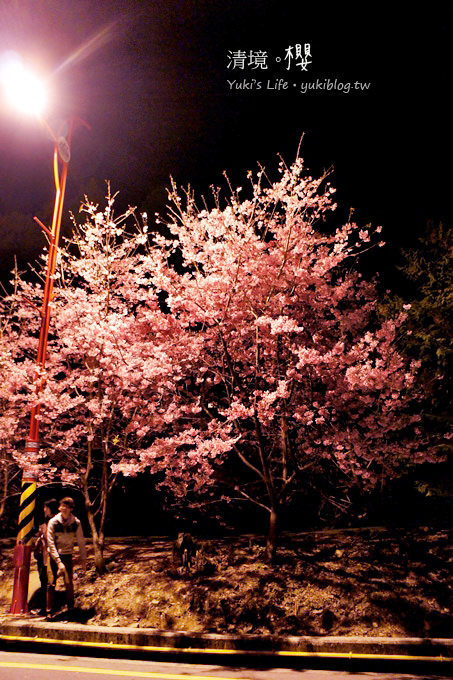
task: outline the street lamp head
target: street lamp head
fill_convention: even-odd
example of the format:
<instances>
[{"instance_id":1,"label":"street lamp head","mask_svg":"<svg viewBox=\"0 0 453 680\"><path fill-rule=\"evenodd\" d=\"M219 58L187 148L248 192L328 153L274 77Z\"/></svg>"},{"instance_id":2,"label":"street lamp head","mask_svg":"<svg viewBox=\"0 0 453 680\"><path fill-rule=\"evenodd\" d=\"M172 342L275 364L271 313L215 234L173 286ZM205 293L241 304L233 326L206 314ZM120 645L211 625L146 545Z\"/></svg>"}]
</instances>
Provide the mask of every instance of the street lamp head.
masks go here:
<instances>
[{"instance_id":1,"label":"street lamp head","mask_svg":"<svg viewBox=\"0 0 453 680\"><path fill-rule=\"evenodd\" d=\"M6 98L10 105L22 113L39 116L43 112L46 101L46 93L44 83L34 74L26 69L18 56L14 53L6 53L0 61L0 81L2 84Z\"/></svg>"}]
</instances>

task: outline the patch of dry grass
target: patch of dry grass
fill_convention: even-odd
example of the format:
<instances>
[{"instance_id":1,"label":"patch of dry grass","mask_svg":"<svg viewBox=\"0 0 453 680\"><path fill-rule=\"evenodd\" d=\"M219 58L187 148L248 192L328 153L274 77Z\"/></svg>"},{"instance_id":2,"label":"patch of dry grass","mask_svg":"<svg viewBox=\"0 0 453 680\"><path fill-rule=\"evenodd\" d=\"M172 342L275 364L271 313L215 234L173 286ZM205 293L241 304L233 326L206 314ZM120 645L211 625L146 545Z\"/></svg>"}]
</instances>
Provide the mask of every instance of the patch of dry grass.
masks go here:
<instances>
[{"instance_id":1,"label":"patch of dry grass","mask_svg":"<svg viewBox=\"0 0 453 680\"><path fill-rule=\"evenodd\" d=\"M172 543L168 541L151 541L147 544L111 543L106 550L107 572L99 577L91 568L77 583L77 605L81 611L90 612L89 624L146 627L166 630L305 635L424 635L434 637L453 637L453 588L450 580L453 563L452 532L422 529L415 531L365 530L283 536L276 564L270 565L264 561L261 542L243 537L218 540L197 541L198 552L190 570L177 569L172 560ZM3 611L9 606L12 551L4 551L0 563L0 605Z\"/></svg>"}]
</instances>

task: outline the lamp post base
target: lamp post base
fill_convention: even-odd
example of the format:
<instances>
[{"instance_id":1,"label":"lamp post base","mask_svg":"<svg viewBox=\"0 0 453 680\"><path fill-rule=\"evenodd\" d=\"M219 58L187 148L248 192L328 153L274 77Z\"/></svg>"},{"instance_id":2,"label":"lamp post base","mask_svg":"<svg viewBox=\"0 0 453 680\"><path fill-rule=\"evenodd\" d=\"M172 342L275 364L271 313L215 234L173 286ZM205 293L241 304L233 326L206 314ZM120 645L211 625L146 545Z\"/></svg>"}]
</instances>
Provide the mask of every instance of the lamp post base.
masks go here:
<instances>
[{"instance_id":1,"label":"lamp post base","mask_svg":"<svg viewBox=\"0 0 453 680\"><path fill-rule=\"evenodd\" d=\"M14 550L13 563L15 569L14 576L13 597L9 614L13 615L18 614L29 615L28 604L28 591L30 564L32 545L16 545Z\"/></svg>"}]
</instances>

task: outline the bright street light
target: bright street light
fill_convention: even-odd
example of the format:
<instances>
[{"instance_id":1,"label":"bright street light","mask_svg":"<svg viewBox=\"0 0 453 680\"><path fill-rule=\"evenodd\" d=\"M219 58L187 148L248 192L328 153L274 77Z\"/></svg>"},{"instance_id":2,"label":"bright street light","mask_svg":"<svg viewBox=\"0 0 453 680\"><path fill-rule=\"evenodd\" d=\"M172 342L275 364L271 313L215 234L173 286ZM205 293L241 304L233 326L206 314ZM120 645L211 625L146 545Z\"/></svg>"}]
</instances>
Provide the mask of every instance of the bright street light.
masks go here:
<instances>
[{"instance_id":1,"label":"bright street light","mask_svg":"<svg viewBox=\"0 0 453 680\"><path fill-rule=\"evenodd\" d=\"M27 70L18 56L14 53L6 53L3 57L0 63L0 82L2 83L6 98L9 104L17 110L24 114L40 116L44 109L46 102L46 89L44 83L33 73Z\"/></svg>"}]
</instances>

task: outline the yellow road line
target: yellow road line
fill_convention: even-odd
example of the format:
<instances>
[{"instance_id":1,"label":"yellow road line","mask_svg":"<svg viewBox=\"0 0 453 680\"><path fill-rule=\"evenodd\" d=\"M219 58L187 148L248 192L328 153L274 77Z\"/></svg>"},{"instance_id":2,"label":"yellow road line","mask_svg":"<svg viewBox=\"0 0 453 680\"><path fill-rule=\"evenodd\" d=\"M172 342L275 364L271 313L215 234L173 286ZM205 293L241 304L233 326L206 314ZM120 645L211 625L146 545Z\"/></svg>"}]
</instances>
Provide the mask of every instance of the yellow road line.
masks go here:
<instances>
[{"instance_id":1,"label":"yellow road line","mask_svg":"<svg viewBox=\"0 0 453 680\"><path fill-rule=\"evenodd\" d=\"M106 649L127 650L151 652L166 652L192 654L207 654L263 656L278 656L287 657L345 659L421 661L428 662L453 662L453 657L447 657L442 655L434 656L427 656L392 654L376 654L370 653L306 651L274 651L266 650L260 651L252 650L209 648L185 648L181 647L137 645L106 642L97 642L70 640L24 636L15 636L0 634L0 640L30 642L37 642L63 645L93 647Z\"/></svg>"},{"instance_id":2,"label":"yellow road line","mask_svg":"<svg viewBox=\"0 0 453 680\"><path fill-rule=\"evenodd\" d=\"M38 664L15 662L0 662L0 667L20 669L49 670L87 673L88 674L102 674L116 676L139 678L158 678L162 680L188 680L189 677L192 680L238 680L233 678L227 678L223 676L208 676L206 675L200 676L184 674L174 674L133 670L117 670L106 668L95 668L74 666L62 665Z\"/></svg>"}]
</instances>

